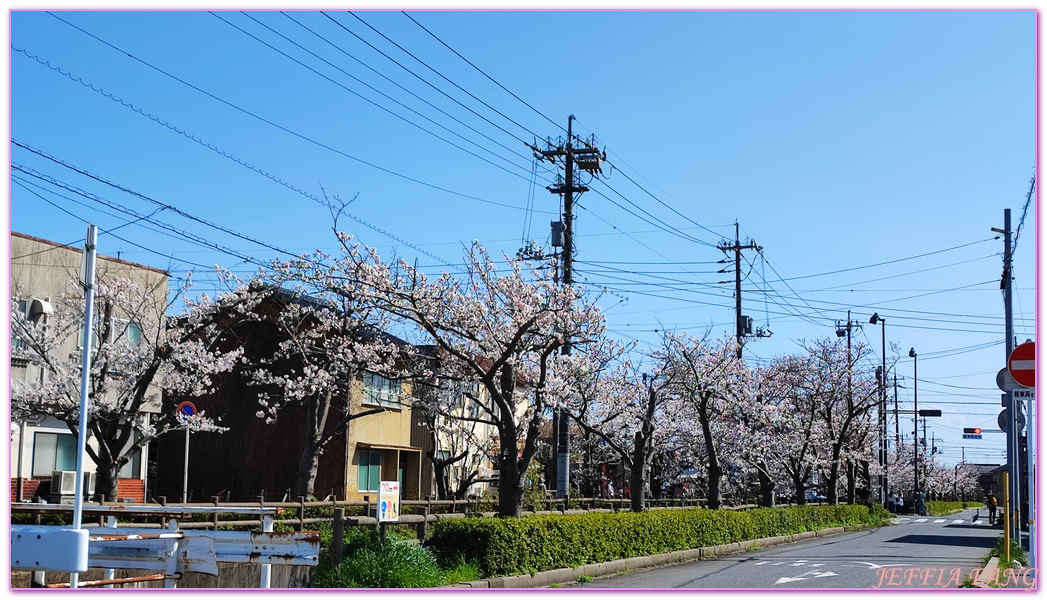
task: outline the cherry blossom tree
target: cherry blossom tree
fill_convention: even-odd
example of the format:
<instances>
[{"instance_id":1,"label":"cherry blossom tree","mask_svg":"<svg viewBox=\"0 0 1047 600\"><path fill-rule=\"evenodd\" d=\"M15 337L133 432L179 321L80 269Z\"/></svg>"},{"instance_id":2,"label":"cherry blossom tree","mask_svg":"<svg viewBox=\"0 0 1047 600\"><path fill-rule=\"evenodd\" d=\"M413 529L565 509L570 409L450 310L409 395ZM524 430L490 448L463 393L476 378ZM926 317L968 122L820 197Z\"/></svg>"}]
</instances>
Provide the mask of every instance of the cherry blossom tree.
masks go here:
<instances>
[{"instance_id":1,"label":"cherry blossom tree","mask_svg":"<svg viewBox=\"0 0 1047 600\"><path fill-rule=\"evenodd\" d=\"M433 434L434 446L426 453L433 467L438 499L442 500L455 499L465 499L470 489L474 484L493 481L482 465L492 460L494 447L490 433L494 427L481 417L483 410L482 394L478 384L437 378L436 384L424 383L417 384L419 402L415 406L420 422Z\"/></svg>"},{"instance_id":2,"label":"cherry blossom tree","mask_svg":"<svg viewBox=\"0 0 1047 600\"><path fill-rule=\"evenodd\" d=\"M567 393L561 375L565 361L564 347L569 344L580 353L604 334L604 322L595 303L583 297L577 289L560 285L549 274L508 256L506 269L499 271L484 249L475 242L466 254L465 273L458 277L445 273L433 281L416 268L401 260L395 269L384 266L374 253L369 264L356 264L359 279L372 285L371 298L384 310L419 329L426 342L436 347L442 376L464 381L478 381L486 392L477 421L494 426L498 433L497 467L500 472L498 511L503 516L521 515L528 468L537 451L540 426L550 410L565 403Z\"/></svg>"},{"instance_id":3,"label":"cherry blossom tree","mask_svg":"<svg viewBox=\"0 0 1047 600\"><path fill-rule=\"evenodd\" d=\"M206 297L186 303L186 309L176 317L165 317L170 306L163 290L148 289L133 279L102 273L96 282L92 360L88 394L89 417L87 426L96 443L86 445L87 453L96 465L96 494L106 501L116 501L119 471L139 451L163 433L178 429L197 431L221 431L225 430L201 412L187 420L176 417L176 405L212 391L214 376L231 369L240 355L240 350L222 351L215 346L222 329L222 308L243 301L238 291L212 301ZM55 302L54 313L46 319L34 322L21 318L12 299L11 334L19 339L12 356L42 371L42 377L12 381L11 415L14 421L49 415L65 423L73 434L78 436L82 371L81 348L71 353L66 350L82 330L85 317L85 302L80 292L72 289Z\"/></svg>"},{"instance_id":4,"label":"cherry blossom tree","mask_svg":"<svg viewBox=\"0 0 1047 600\"><path fill-rule=\"evenodd\" d=\"M585 432L601 440L630 471L630 491L631 509L638 512L643 510L645 498L651 496L650 481L652 461L659 448L665 448L664 440L669 433L670 411L665 407L674 398L663 391L672 384L672 372L665 369L663 365L655 368L651 374L641 374L635 365L624 357L633 348L605 339L602 344L594 344L586 354L572 356L565 380L570 390L568 408L569 414Z\"/></svg>"},{"instance_id":5,"label":"cherry blossom tree","mask_svg":"<svg viewBox=\"0 0 1047 600\"><path fill-rule=\"evenodd\" d=\"M301 428L304 441L293 488L295 496L313 497L321 453L330 441L344 432L351 421L387 411L387 406L358 406L352 402L352 389L368 372L392 379L405 379L415 354L412 346L384 332L389 320L364 294L357 293L351 279L341 277L337 267L325 268L337 262L327 254L319 251L287 261L275 261L259 272L250 283L238 281L227 271L221 275L234 286L248 289L251 301L243 304L235 318L240 327L265 327L278 344L261 354L245 358L243 369L258 392L259 409L255 415L269 423L277 422L283 408L290 405L304 410L304 418L288 425ZM359 248L347 243L342 249L350 261L359 261ZM395 395L385 400L390 404L401 404L405 399Z\"/></svg>"},{"instance_id":6,"label":"cherry blossom tree","mask_svg":"<svg viewBox=\"0 0 1047 600\"><path fill-rule=\"evenodd\" d=\"M849 354L840 341L823 338L803 347L809 359L805 364L812 370L810 381L816 382L819 393L809 396L816 404L814 412L819 423L818 430L821 450L828 470L826 477L826 494L828 503L837 502L839 492L840 470L845 453L851 453L859 460L867 460L873 455L870 436L862 437L861 432L870 426L869 419L879 400L878 388L870 374L855 369L854 365L869 353L865 344L857 344Z\"/></svg>"},{"instance_id":7,"label":"cherry blossom tree","mask_svg":"<svg viewBox=\"0 0 1047 600\"><path fill-rule=\"evenodd\" d=\"M700 432L697 456L704 466L707 479L707 501L710 508L719 508L721 501L721 488L727 462L738 459L737 451L745 442L741 415L745 408L753 404L755 393L755 382L741 359L737 358L734 337L729 336L717 341L710 341L708 337L694 338L668 333L662 350L655 358L666 361L668 370L672 371L673 384L669 389L688 411L687 415L696 421Z\"/></svg>"}]
</instances>

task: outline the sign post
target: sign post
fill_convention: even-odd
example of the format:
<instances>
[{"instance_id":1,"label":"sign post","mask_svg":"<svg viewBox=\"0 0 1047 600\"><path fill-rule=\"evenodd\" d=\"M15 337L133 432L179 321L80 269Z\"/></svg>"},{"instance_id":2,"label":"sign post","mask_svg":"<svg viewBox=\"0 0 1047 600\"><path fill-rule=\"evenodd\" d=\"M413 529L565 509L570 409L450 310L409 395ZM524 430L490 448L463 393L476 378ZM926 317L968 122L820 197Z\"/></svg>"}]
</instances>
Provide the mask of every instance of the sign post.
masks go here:
<instances>
[{"instance_id":1,"label":"sign post","mask_svg":"<svg viewBox=\"0 0 1047 600\"><path fill-rule=\"evenodd\" d=\"M398 481L381 481L379 498L378 515L380 523L398 521L400 512L400 493Z\"/></svg>"},{"instance_id":2,"label":"sign post","mask_svg":"<svg viewBox=\"0 0 1047 600\"><path fill-rule=\"evenodd\" d=\"M1034 485L1034 446L1032 420L1034 405L1034 399L1033 394L1027 394L1027 413L1030 425L1026 430L1028 506L1026 515L1029 523L1029 557L1031 566L1035 567L1036 561L1034 542L1036 537L1034 520L1035 510ZM1007 361L1007 369L1011 376L1017 384L1026 388L1035 388L1035 343L1030 340L1016 347L1011 353ZM1017 445L1018 430L1022 425L1018 425L1014 429L1015 444ZM1013 460L1018 461L1018 456L1016 452ZM1016 390L1013 394L1017 395L1021 392ZM1017 399L1014 406L1017 413Z\"/></svg>"},{"instance_id":3,"label":"sign post","mask_svg":"<svg viewBox=\"0 0 1047 600\"><path fill-rule=\"evenodd\" d=\"M188 503L187 489L188 485L189 447L190 432L189 423L189 418L196 414L196 407L191 401L183 401L176 409L176 417L184 422L186 426L185 436L184 470L183 477L182 500L183 504Z\"/></svg>"}]
</instances>

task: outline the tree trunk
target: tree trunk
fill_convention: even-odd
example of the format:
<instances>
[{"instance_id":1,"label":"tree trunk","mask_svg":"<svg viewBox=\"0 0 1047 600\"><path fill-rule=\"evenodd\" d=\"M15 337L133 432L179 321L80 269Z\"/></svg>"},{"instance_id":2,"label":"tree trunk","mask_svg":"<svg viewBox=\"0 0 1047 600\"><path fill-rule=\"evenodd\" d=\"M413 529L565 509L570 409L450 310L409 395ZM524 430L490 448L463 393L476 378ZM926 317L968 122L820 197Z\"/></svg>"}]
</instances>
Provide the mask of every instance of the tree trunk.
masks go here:
<instances>
[{"instance_id":1,"label":"tree trunk","mask_svg":"<svg viewBox=\"0 0 1047 600\"><path fill-rule=\"evenodd\" d=\"M634 449L631 463L630 484L630 504L632 512L642 512L644 508L644 494L648 471L647 450L648 440L638 430L634 438Z\"/></svg>"},{"instance_id":2,"label":"tree trunk","mask_svg":"<svg viewBox=\"0 0 1047 600\"><path fill-rule=\"evenodd\" d=\"M306 445L301 456L298 470L298 474L296 478L294 497L304 497L307 499L313 498L316 478L318 469L320 449L312 439Z\"/></svg>"},{"instance_id":3,"label":"tree trunk","mask_svg":"<svg viewBox=\"0 0 1047 600\"><path fill-rule=\"evenodd\" d=\"M806 483L807 477L802 475L801 468L797 468L791 473L796 495L796 503L799 505L806 505Z\"/></svg>"},{"instance_id":4,"label":"tree trunk","mask_svg":"<svg viewBox=\"0 0 1047 600\"><path fill-rule=\"evenodd\" d=\"M316 477L318 469L319 457L322 447L323 431L330 405L331 397L331 390L326 390L323 399L316 397L307 401L306 432L307 441L301 455L295 483L294 492L295 497L304 497L308 499L313 498Z\"/></svg>"},{"instance_id":5,"label":"tree trunk","mask_svg":"<svg viewBox=\"0 0 1047 600\"><path fill-rule=\"evenodd\" d=\"M858 478L857 465L852 460L848 459L846 463L847 491L847 504L855 504L856 495L857 479Z\"/></svg>"},{"instance_id":6,"label":"tree trunk","mask_svg":"<svg viewBox=\"0 0 1047 600\"><path fill-rule=\"evenodd\" d=\"M98 464L96 468L95 481L95 495L88 497L91 499L99 498L106 502L118 502L118 496L119 468L112 460L104 464ZM86 489L88 475L85 471L84 478L84 484ZM89 491L89 487L85 492Z\"/></svg>"},{"instance_id":7,"label":"tree trunk","mask_svg":"<svg viewBox=\"0 0 1047 600\"><path fill-rule=\"evenodd\" d=\"M720 508L721 500L721 493L720 489L723 473L718 463L714 463L710 464L708 478L708 492L707 499L709 508L714 510Z\"/></svg>"},{"instance_id":8,"label":"tree trunk","mask_svg":"<svg viewBox=\"0 0 1047 600\"><path fill-rule=\"evenodd\" d=\"M503 461L510 464L504 464L500 470L501 474L499 482L498 515L502 517L520 517L522 513L526 475L526 470L520 470L515 459Z\"/></svg>"},{"instance_id":9,"label":"tree trunk","mask_svg":"<svg viewBox=\"0 0 1047 600\"><path fill-rule=\"evenodd\" d=\"M826 496L828 504L835 504L839 501L839 496L837 488L839 481L839 466L840 462L839 455L839 451L834 450L833 456L833 460L831 461L829 474L827 478L827 483Z\"/></svg>"},{"instance_id":10,"label":"tree trunk","mask_svg":"<svg viewBox=\"0 0 1047 600\"><path fill-rule=\"evenodd\" d=\"M768 467L764 461L760 461L757 466L757 473L759 478L761 501L761 506L768 507L775 507L775 484L768 474Z\"/></svg>"},{"instance_id":11,"label":"tree trunk","mask_svg":"<svg viewBox=\"0 0 1047 600\"><path fill-rule=\"evenodd\" d=\"M709 508L716 509L720 508L721 496L720 490L723 472L719 463L711 431L710 419L706 409L710 398L704 397L697 412L703 436L704 444L709 463L707 500Z\"/></svg>"}]
</instances>

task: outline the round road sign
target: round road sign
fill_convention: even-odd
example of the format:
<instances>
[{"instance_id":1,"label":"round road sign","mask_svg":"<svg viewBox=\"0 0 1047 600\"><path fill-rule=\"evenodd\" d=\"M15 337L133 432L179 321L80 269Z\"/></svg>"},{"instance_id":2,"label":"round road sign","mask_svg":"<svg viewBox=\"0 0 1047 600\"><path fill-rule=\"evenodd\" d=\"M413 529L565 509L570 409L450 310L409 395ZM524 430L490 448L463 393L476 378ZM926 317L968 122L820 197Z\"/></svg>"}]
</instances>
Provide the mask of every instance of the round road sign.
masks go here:
<instances>
[{"instance_id":1,"label":"round road sign","mask_svg":"<svg viewBox=\"0 0 1047 600\"><path fill-rule=\"evenodd\" d=\"M176 409L176 416L186 419L192 416L196 413L196 407L191 401L185 401L180 403Z\"/></svg>"},{"instance_id":2,"label":"round road sign","mask_svg":"<svg viewBox=\"0 0 1047 600\"><path fill-rule=\"evenodd\" d=\"M996 378L997 385L1001 391L1008 392L1022 388L1011 376L1007 368L1004 368L999 371Z\"/></svg>"},{"instance_id":3,"label":"round road sign","mask_svg":"<svg viewBox=\"0 0 1047 600\"><path fill-rule=\"evenodd\" d=\"M1035 388L1035 342L1026 342L1015 348L1008 359L1007 368L1015 382L1022 386L1029 388Z\"/></svg>"}]
</instances>

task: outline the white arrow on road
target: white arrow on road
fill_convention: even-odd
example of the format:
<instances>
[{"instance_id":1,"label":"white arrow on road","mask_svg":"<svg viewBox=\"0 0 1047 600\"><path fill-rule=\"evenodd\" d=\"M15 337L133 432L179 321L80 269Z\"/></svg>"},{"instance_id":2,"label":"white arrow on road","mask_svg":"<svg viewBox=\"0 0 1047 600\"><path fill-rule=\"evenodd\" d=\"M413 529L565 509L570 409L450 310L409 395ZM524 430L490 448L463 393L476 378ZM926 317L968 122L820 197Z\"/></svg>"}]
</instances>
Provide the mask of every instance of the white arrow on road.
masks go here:
<instances>
[{"instance_id":1,"label":"white arrow on road","mask_svg":"<svg viewBox=\"0 0 1047 600\"><path fill-rule=\"evenodd\" d=\"M880 565L873 563L869 562L857 561L853 561L859 564L868 565L870 570L876 570L889 567L911 566L908 564L896 564Z\"/></svg>"},{"instance_id":2,"label":"white arrow on road","mask_svg":"<svg viewBox=\"0 0 1047 600\"><path fill-rule=\"evenodd\" d=\"M780 577L775 583L775 585L797 581L805 580L809 576L813 576L816 578L822 577L837 576L837 574L833 572L822 572L815 570L811 571L808 571L797 577Z\"/></svg>"}]
</instances>

